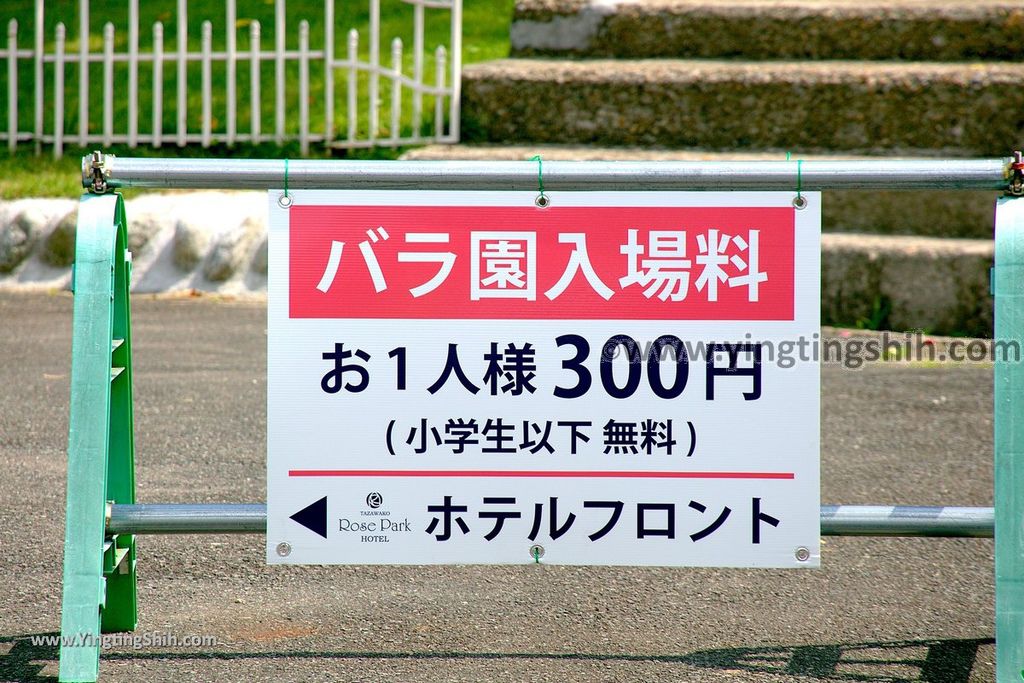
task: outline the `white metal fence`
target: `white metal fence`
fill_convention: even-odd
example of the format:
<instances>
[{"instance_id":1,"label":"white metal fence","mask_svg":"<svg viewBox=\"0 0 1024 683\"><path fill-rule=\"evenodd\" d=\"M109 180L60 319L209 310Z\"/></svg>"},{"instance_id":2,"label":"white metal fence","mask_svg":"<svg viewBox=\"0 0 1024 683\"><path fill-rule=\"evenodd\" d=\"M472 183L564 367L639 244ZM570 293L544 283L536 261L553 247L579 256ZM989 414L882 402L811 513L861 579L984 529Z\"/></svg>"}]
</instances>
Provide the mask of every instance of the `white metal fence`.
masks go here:
<instances>
[{"instance_id":1,"label":"white metal fence","mask_svg":"<svg viewBox=\"0 0 1024 683\"><path fill-rule=\"evenodd\" d=\"M403 40L393 38L389 65L381 63L381 0L369 0L368 51L360 52L360 33L354 28L347 33L347 51L343 59L335 55L335 0L324 0L322 45L311 49L309 21L299 21L293 48L286 24L286 0L274 0L273 50L263 50L261 22L248 22L248 45L239 50L237 0L225 0L224 48L214 51L213 24L204 20L200 27L200 51L190 50L187 0L176 0L176 46L165 48L164 23L153 23L150 51L140 50L139 0L128 0L127 50L115 52L115 25L108 21L103 26L101 52L90 52L90 0L78 0L78 42L76 51L68 51L68 30L62 22L55 25L52 45L46 41L44 0L34 0L33 48L20 48L18 20L8 21L6 48L0 50L0 63L6 61L6 128L0 135L12 151L22 142L34 143L37 154L48 143L59 158L65 145L175 145L298 142L305 157L312 142L340 148L405 145L426 142L458 142L459 136L462 0L384 0L412 6L412 74L403 72ZM33 118L31 130L19 130L19 67L23 61L32 65ZM449 49L440 44L431 52L424 40L427 9L449 13ZM319 62L322 78L323 111L319 121L310 122L310 65ZM65 113L73 104L66 88L66 70L77 64L77 131L66 129ZM165 120L164 73L174 68L173 124ZM188 65L199 63L200 115L189 114L189 96L196 83ZM239 83L248 88L248 117L243 130L239 125ZM101 97L90 92L90 64L102 64ZM213 68L221 62L226 86L222 98L213 94ZM265 101L263 63L273 67L273 99ZM126 98L126 118L115 126L115 89ZM150 102L140 100L140 72L149 69ZM345 99L336 103L337 81L344 82ZM272 122L264 126L267 104L272 107ZM338 108L343 108L343 127L334 120ZM148 127L139 123L146 111L151 115ZM239 79L239 69L248 64L248 77ZM432 55L435 73L425 74ZM389 116L382 131L381 115L386 111Z\"/></svg>"}]
</instances>

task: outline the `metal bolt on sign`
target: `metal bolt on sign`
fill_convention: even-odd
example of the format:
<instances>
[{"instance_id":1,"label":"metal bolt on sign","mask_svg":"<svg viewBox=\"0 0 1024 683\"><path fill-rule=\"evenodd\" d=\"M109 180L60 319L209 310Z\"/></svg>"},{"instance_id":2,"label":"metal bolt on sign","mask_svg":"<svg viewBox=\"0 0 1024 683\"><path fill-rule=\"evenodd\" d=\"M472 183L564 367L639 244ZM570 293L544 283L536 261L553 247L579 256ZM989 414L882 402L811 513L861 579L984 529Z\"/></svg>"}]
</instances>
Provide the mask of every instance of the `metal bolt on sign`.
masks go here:
<instances>
[{"instance_id":1,"label":"metal bolt on sign","mask_svg":"<svg viewBox=\"0 0 1024 683\"><path fill-rule=\"evenodd\" d=\"M82 159L83 194L78 215L74 291L72 362L61 634L60 681L96 681L99 673L99 633L136 629L135 535L145 533L266 533L266 507L261 504L159 505L135 504L131 341L125 211L118 189L126 187L272 189L280 188L284 166L282 160L118 158L97 152ZM996 339L1024 339L1024 155L1017 151L1012 159L804 161L799 173L792 162L548 162L544 168L544 191L769 190L790 191L799 185L805 191L849 189L998 190L1007 194L997 203L994 277ZM1024 515L1024 468L1018 461L1024 451L1024 430L1014 426L1024 411L1024 364L995 361L995 508L820 505L822 535L995 536L997 677L999 681L1019 680L1024 662L1024 530L1018 522ZM310 160L291 160L286 182L291 190L338 188L353 190L537 190L537 166L529 162L411 162ZM810 549L800 546L793 554L800 563L810 559ZM279 555L290 555L292 546L283 541L274 548ZM528 551L535 562L545 553L537 544Z\"/></svg>"}]
</instances>

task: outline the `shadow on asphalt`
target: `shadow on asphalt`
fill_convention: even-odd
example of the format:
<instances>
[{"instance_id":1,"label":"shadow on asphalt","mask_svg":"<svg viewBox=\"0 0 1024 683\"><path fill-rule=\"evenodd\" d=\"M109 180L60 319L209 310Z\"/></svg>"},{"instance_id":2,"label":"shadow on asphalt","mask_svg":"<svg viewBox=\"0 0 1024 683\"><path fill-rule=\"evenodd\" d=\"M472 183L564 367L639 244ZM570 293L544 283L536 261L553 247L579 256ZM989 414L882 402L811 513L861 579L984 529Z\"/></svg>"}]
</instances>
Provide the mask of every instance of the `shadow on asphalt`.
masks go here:
<instances>
[{"instance_id":1,"label":"shadow on asphalt","mask_svg":"<svg viewBox=\"0 0 1024 683\"><path fill-rule=\"evenodd\" d=\"M493 660L510 659L578 661L645 662L680 664L698 668L804 677L826 681L871 681L885 683L968 683L979 647L994 644L994 639L957 639L854 643L776 647L711 649L680 655L644 655L581 653L399 652L279 651L239 652L226 651L154 652L106 652L101 658L106 661L159 660L328 659L416 659ZM34 638L60 636L53 632L0 637L0 650L7 644L13 644L0 658L0 681L23 683L56 682L56 677L41 674L43 666L58 659L57 645L33 643Z\"/></svg>"}]
</instances>

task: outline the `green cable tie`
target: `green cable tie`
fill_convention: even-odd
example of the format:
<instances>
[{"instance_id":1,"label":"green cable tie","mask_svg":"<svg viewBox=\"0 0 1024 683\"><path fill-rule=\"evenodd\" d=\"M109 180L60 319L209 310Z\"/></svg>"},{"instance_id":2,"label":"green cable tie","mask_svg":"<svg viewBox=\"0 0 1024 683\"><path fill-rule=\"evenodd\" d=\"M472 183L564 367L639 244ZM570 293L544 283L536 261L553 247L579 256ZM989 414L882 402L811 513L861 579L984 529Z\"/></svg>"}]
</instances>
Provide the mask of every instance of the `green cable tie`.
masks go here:
<instances>
[{"instance_id":1,"label":"green cable tie","mask_svg":"<svg viewBox=\"0 0 1024 683\"><path fill-rule=\"evenodd\" d=\"M797 163L797 177L796 198L797 202L802 201L802 166L803 160L798 158ZM791 160L791 152L787 151L786 154L786 160L787 162Z\"/></svg>"},{"instance_id":2,"label":"green cable tie","mask_svg":"<svg viewBox=\"0 0 1024 683\"><path fill-rule=\"evenodd\" d=\"M535 563L539 565L539 549L535 548L534 551Z\"/></svg>"},{"instance_id":3,"label":"green cable tie","mask_svg":"<svg viewBox=\"0 0 1024 683\"><path fill-rule=\"evenodd\" d=\"M802 197L801 193L802 189L802 166L803 160L798 158L797 163L797 200L802 202Z\"/></svg>"},{"instance_id":4,"label":"green cable tie","mask_svg":"<svg viewBox=\"0 0 1024 683\"><path fill-rule=\"evenodd\" d=\"M284 162L284 196L286 199L289 198L288 183L288 173L289 159L285 157Z\"/></svg>"},{"instance_id":5,"label":"green cable tie","mask_svg":"<svg viewBox=\"0 0 1024 683\"><path fill-rule=\"evenodd\" d=\"M535 155L529 161L538 161L538 186L540 198L545 196L543 184L542 173L542 160L541 155Z\"/></svg>"}]
</instances>

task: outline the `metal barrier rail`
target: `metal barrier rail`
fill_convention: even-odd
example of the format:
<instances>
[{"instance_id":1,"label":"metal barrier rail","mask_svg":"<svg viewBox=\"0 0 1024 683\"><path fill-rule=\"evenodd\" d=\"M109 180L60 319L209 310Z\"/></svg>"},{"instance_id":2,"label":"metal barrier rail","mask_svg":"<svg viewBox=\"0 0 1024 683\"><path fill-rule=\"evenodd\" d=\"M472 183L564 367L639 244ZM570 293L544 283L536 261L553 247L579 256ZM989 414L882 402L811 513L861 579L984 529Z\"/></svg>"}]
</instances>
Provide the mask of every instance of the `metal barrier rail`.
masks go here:
<instances>
[{"instance_id":1,"label":"metal barrier rail","mask_svg":"<svg viewBox=\"0 0 1024 683\"><path fill-rule=\"evenodd\" d=\"M821 505L821 534L827 536L895 536L992 538L994 529L994 507L954 507ZM107 522L107 533L114 534L266 533L266 504L224 504L124 504L112 506Z\"/></svg>"},{"instance_id":2,"label":"metal barrier rail","mask_svg":"<svg viewBox=\"0 0 1024 683\"><path fill-rule=\"evenodd\" d=\"M986 190L1006 193L997 210L992 291L995 296L995 338L1024 339L1024 156L1019 151L1010 159L932 160L661 162L548 162L541 167L537 162L386 162L116 158L97 152L82 159L83 185L90 191L82 196L77 224L63 592L61 634L70 638L60 649L60 681L95 681L99 673L99 633L133 631L137 625L136 533L263 533L266 527L266 506L261 504L137 505L135 499L134 440L129 292L130 266L123 199L111 190L127 187L258 189L439 190L539 190L539 173L546 191L756 190L799 191L851 189L898 190ZM1020 461L1024 450L1024 364L997 360L994 370L995 507L821 506L820 521L822 535L995 537L996 668L999 681L1019 680L1024 663L1024 475Z\"/></svg>"},{"instance_id":3,"label":"metal barrier rail","mask_svg":"<svg viewBox=\"0 0 1024 683\"><path fill-rule=\"evenodd\" d=\"M595 190L645 191L658 190L825 190L848 189L933 190L937 189L1006 190L1010 182L1012 158L975 160L731 161L685 162L576 162L552 161L543 163L543 184L546 191ZM125 187L232 189L263 190L286 187L293 189L404 190L537 190L539 168L536 162L444 161L392 162L388 161L117 158L97 153L83 160L83 186L96 192Z\"/></svg>"}]
</instances>

